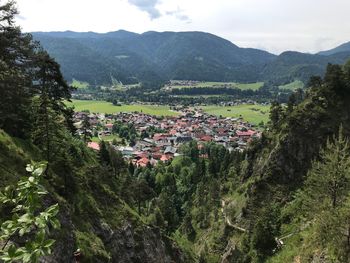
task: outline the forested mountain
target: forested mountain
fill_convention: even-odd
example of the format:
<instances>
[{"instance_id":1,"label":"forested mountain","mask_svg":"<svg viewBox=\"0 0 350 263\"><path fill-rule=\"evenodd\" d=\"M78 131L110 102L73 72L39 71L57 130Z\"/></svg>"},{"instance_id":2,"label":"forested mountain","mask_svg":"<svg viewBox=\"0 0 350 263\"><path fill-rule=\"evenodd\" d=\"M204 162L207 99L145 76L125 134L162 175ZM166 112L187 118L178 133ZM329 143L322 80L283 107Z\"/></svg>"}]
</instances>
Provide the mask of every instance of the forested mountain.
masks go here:
<instances>
[{"instance_id":1,"label":"forested mountain","mask_svg":"<svg viewBox=\"0 0 350 263\"><path fill-rule=\"evenodd\" d=\"M326 51L322 51L317 54L327 56L329 55L332 55L338 53L346 52L350 52L350 42L349 42L342 44L339 46L333 49L328 50Z\"/></svg>"},{"instance_id":2,"label":"forested mountain","mask_svg":"<svg viewBox=\"0 0 350 263\"><path fill-rule=\"evenodd\" d=\"M89 32L85 33L71 32L36 32L32 34L61 65L65 77L69 80L76 79L95 84L111 83L112 77L125 83L143 81L181 79L216 81L232 81L241 82L270 81L280 84L290 80L300 79L305 82L311 75L324 75L327 63L344 63L350 56L350 52L333 53L318 55L305 54L297 52L285 52L278 56L257 49L241 48L224 39L211 34L200 32L149 32L138 34L120 30L103 34ZM341 51L348 51L346 48Z\"/></svg>"},{"instance_id":3,"label":"forested mountain","mask_svg":"<svg viewBox=\"0 0 350 263\"><path fill-rule=\"evenodd\" d=\"M303 81L306 84L311 76L323 76L325 72L328 63L337 64L344 64L350 57L350 51L346 52L339 53L333 54L327 56L308 54L297 52L289 51L281 54L272 61L266 65L263 69L260 74L260 78L266 81L271 81L279 83L281 82L286 83L292 82L296 79Z\"/></svg>"},{"instance_id":4,"label":"forested mountain","mask_svg":"<svg viewBox=\"0 0 350 263\"><path fill-rule=\"evenodd\" d=\"M63 51L74 42L74 45L91 49L91 56L98 55L107 61L103 71L108 73L116 79L120 79L126 74L117 69L121 67L128 72L129 79L144 80L151 71L155 77L166 79L187 79L214 80L218 81L235 79L243 81L247 80L247 76L243 74L242 67L252 66L250 74L256 75L253 69L263 65L272 59L274 55L255 49L246 49L240 48L228 41L208 33L196 32L165 32L161 33L155 32L147 32L143 34L136 34L124 31L117 31L104 34L64 32L39 33L33 33L34 38L40 41L45 48L62 64L62 69L68 79L81 77L76 72L84 72L83 70L70 66L67 60L80 64L81 56L72 52L68 54ZM113 65L112 69L106 65ZM108 82L111 78L104 78ZM86 53L83 57L89 57Z\"/></svg>"}]
</instances>

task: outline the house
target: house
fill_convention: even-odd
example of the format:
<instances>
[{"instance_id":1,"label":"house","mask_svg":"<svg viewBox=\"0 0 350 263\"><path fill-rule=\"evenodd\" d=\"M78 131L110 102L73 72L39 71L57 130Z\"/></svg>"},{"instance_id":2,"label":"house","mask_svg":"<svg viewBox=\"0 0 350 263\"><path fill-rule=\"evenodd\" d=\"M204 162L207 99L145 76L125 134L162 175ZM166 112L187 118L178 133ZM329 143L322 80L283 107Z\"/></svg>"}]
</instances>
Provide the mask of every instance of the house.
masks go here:
<instances>
[{"instance_id":1,"label":"house","mask_svg":"<svg viewBox=\"0 0 350 263\"><path fill-rule=\"evenodd\" d=\"M100 149L100 147L98 143L96 142L88 142L88 147L96 151L99 151Z\"/></svg>"},{"instance_id":2,"label":"house","mask_svg":"<svg viewBox=\"0 0 350 263\"><path fill-rule=\"evenodd\" d=\"M171 160L173 158L171 156L167 155L163 154L165 155L161 155L163 156L159 159L163 162L166 162Z\"/></svg>"},{"instance_id":3,"label":"house","mask_svg":"<svg viewBox=\"0 0 350 263\"><path fill-rule=\"evenodd\" d=\"M204 135L206 136L202 136L200 139L200 141L207 142L211 142L213 140L212 136L208 135Z\"/></svg>"},{"instance_id":4,"label":"house","mask_svg":"<svg viewBox=\"0 0 350 263\"><path fill-rule=\"evenodd\" d=\"M142 158L140 159L136 162L136 165L139 167L146 167L150 161L149 160L148 158Z\"/></svg>"},{"instance_id":5,"label":"house","mask_svg":"<svg viewBox=\"0 0 350 263\"><path fill-rule=\"evenodd\" d=\"M107 131L111 133L113 128L113 124L112 123L108 123L105 125L106 131Z\"/></svg>"},{"instance_id":6,"label":"house","mask_svg":"<svg viewBox=\"0 0 350 263\"><path fill-rule=\"evenodd\" d=\"M194 139L190 136L180 136L176 138L176 142L177 144L182 143L184 143L192 141Z\"/></svg>"},{"instance_id":7,"label":"house","mask_svg":"<svg viewBox=\"0 0 350 263\"><path fill-rule=\"evenodd\" d=\"M135 150L131 147L125 147L121 146L123 147L117 147L117 151L118 149L122 154L124 156L129 156L133 155L134 151Z\"/></svg>"},{"instance_id":8,"label":"house","mask_svg":"<svg viewBox=\"0 0 350 263\"><path fill-rule=\"evenodd\" d=\"M247 131L236 131L236 135L241 139L246 140L248 139L255 134L255 131L249 130Z\"/></svg>"},{"instance_id":9,"label":"house","mask_svg":"<svg viewBox=\"0 0 350 263\"><path fill-rule=\"evenodd\" d=\"M177 149L173 147L169 146L165 148L167 149L164 150L164 154L170 154L174 155L177 151Z\"/></svg>"}]
</instances>

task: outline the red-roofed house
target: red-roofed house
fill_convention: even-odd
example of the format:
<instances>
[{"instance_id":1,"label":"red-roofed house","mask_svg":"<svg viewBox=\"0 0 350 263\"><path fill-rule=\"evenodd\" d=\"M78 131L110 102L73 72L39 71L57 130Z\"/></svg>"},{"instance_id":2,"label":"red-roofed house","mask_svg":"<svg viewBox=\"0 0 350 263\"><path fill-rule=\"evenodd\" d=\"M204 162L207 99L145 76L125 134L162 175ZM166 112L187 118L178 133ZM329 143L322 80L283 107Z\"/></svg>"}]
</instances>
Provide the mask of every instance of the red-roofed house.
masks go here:
<instances>
[{"instance_id":1,"label":"red-roofed house","mask_svg":"<svg viewBox=\"0 0 350 263\"><path fill-rule=\"evenodd\" d=\"M211 137L213 136L207 135L203 136L200 138L201 141L208 142L212 141L213 138Z\"/></svg>"},{"instance_id":2,"label":"red-roofed house","mask_svg":"<svg viewBox=\"0 0 350 263\"><path fill-rule=\"evenodd\" d=\"M142 158L136 162L136 164L137 166L146 167L149 162L149 159L147 158Z\"/></svg>"},{"instance_id":3,"label":"red-roofed house","mask_svg":"<svg viewBox=\"0 0 350 263\"><path fill-rule=\"evenodd\" d=\"M105 126L108 131L111 132L112 132L113 124L111 123L107 123Z\"/></svg>"},{"instance_id":4,"label":"red-roofed house","mask_svg":"<svg viewBox=\"0 0 350 263\"><path fill-rule=\"evenodd\" d=\"M169 155L161 155L163 156L159 159L164 162L171 160L173 158Z\"/></svg>"},{"instance_id":5,"label":"red-roofed house","mask_svg":"<svg viewBox=\"0 0 350 263\"><path fill-rule=\"evenodd\" d=\"M254 135L255 133L255 131L249 130L247 131L236 131L236 135L241 139L247 139Z\"/></svg>"},{"instance_id":6,"label":"red-roofed house","mask_svg":"<svg viewBox=\"0 0 350 263\"><path fill-rule=\"evenodd\" d=\"M99 151L100 149L100 147L98 143L96 142L88 142L88 147L94 150Z\"/></svg>"}]
</instances>

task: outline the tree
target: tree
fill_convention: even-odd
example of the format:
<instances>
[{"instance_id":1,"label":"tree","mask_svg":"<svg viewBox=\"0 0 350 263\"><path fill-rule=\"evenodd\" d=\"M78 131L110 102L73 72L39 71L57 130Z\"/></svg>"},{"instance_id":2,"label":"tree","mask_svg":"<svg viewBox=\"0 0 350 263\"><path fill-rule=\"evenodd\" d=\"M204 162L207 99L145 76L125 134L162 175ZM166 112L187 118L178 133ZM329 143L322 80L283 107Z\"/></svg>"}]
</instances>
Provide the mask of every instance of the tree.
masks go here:
<instances>
[{"instance_id":1,"label":"tree","mask_svg":"<svg viewBox=\"0 0 350 263\"><path fill-rule=\"evenodd\" d=\"M15 15L18 13L14 1L0 2L0 91L0 128L4 130L11 135L28 139L31 126L31 115L28 109L33 95L32 80L33 58L37 43L33 42L30 34L22 34L21 29L14 24Z\"/></svg>"},{"instance_id":2,"label":"tree","mask_svg":"<svg viewBox=\"0 0 350 263\"><path fill-rule=\"evenodd\" d=\"M283 118L283 109L281 105L277 102L272 102L270 112L270 126L272 129L276 129L278 128L280 123Z\"/></svg>"},{"instance_id":3,"label":"tree","mask_svg":"<svg viewBox=\"0 0 350 263\"><path fill-rule=\"evenodd\" d=\"M65 118L67 113L67 108L63 100L69 100L71 96L71 89L64 80L58 64L44 51L40 50L35 56L35 62L36 68L33 77L34 84L33 84L37 97L33 99L34 123L32 134L32 138L35 144L39 146L44 151L48 164L52 163L53 156L58 150L63 139L66 126Z\"/></svg>"},{"instance_id":4,"label":"tree","mask_svg":"<svg viewBox=\"0 0 350 263\"><path fill-rule=\"evenodd\" d=\"M192 141L187 144L183 145L181 149L182 152L185 156L190 157L193 162L197 162L199 158L199 153L198 146L196 141Z\"/></svg>"},{"instance_id":5,"label":"tree","mask_svg":"<svg viewBox=\"0 0 350 263\"><path fill-rule=\"evenodd\" d=\"M117 150L113 149L115 148L111 146L109 146L109 150L110 162L112 169L113 167L114 174L115 176L119 176L121 172L125 169L126 169L126 164L123 158L123 156L121 152Z\"/></svg>"},{"instance_id":6,"label":"tree","mask_svg":"<svg viewBox=\"0 0 350 263\"><path fill-rule=\"evenodd\" d=\"M39 258L46 255L51 254L51 249L55 241L46 237L49 233L50 227L57 228L61 225L56 217L59 209L58 204L55 204L42 211L42 202L43 196L48 194L42 184L42 176L46 168L45 163L33 163L27 166L26 170L30 172L30 176L21 178L16 188L6 187L4 192L0 194L0 202L12 206L12 218L2 223L1 228L1 235L0 239L5 242L0 253L0 258L5 262L38 262ZM17 245L13 240L24 240L24 246Z\"/></svg>"},{"instance_id":7,"label":"tree","mask_svg":"<svg viewBox=\"0 0 350 263\"><path fill-rule=\"evenodd\" d=\"M320 152L320 156L319 160L313 162L312 167L307 176L304 189L298 194L298 198L304 205L304 212L307 220L312 220L314 228L313 229L315 234L311 235L306 242L309 242L326 251L328 256L338 259L334 262L346 262L349 256L350 250L350 198L349 194L350 188L350 149L348 139L344 137L342 128L340 128L338 135L327 141L326 145Z\"/></svg>"},{"instance_id":8,"label":"tree","mask_svg":"<svg viewBox=\"0 0 350 263\"><path fill-rule=\"evenodd\" d=\"M277 244L275 238L278 234L279 227L278 212L277 208L273 205L268 205L262 212L256 222L251 235L251 245L256 254L256 258L257 262L264 262L265 258L273 254L273 250L277 247Z\"/></svg>"},{"instance_id":9,"label":"tree","mask_svg":"<svg viewBox=\"0 0 350 263\"><path fill-rule=\"evenodd\" d=\"M43 152L49 165L53 161L54 157L57 153L63 141L64 133L62 122L62 118L57 112L53 111L50 105L50 101L48 100L47 96L44 95L40 97L33 99L32 105L35 115L33 124L32 139L35 145L39 146Z\"/></svg>"},{"instance_id":10,"label":"tree","mask_svg":"<svg viewBox=\"0 0 350 263\"><path fill-rule=\"evenodd\" d=\"M92 136L91 127L88 115L85 115L82 123L82 127L83 141L86 143L90 141Z\"/></svg>"},{"instance_id":11,"label":"tree","mask_svg":"<svg viewBox=\"0 0 350 263\"><path fill-rule=\"evenodd\" d=\"M334 209L343 204L347 197L350 187L350 163L349 142L344 136L341 128L337 137L333 137L333 142L328 140L325 148L320 151L320 160L313 162L312 167L307 176L305 184L305 196L309 206L313 211L315 208L324 209ZM324 206L325 207L321 207L321 201Z\"/></svg>"},{"instance_id":12,"label":"tree","mask_svg":"<svg viewBox=\"0 0 350 263\"><path fill-rule=\"evenodd\" d=\"M110 158L109 151L105 142L105 141L102 140L100 143L99 159L101 164L105 165L109 165L110 163Z\"/></svg>"}]
</instances>

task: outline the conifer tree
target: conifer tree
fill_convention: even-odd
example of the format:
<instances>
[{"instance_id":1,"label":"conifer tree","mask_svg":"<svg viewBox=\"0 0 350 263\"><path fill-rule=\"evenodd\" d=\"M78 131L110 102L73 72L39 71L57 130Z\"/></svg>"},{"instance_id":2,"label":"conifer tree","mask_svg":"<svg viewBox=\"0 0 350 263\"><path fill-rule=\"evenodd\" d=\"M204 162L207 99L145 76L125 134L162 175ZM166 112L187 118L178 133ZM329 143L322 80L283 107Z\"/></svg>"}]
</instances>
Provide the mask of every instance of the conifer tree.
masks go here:
<instances>
[{"instance_id":1,"label":"conifer tree","mask_svg":"<svg viewBox=\"0 0 350 263\"><path fill-rule=\"evenodd\" d=\"M340 129L338 137L333 137L332 141L328 140L325 148L321 150L320 156L320 160L313 163L312 168L308 174L305 184L305 196L310 208L331 209L335 209L345 201L350 190L350 162L349 143L343 134L342 129Z\"/></svg>"},{"instance_id":2,"label":"conifer tree","mask_svg":"<svg viewBox=\"0 0 350 263\"><path fill-rule=\"evenodd\" d=\"M23 138L28 137L31 125L31 117L29 107L33 93L32 87L31 70L33 67L33 57L37 44L33 42L30 34L23 34L18 26L16 26L14 21L16 13L18 14L14 1L2 1L0 4L0 89L0 128L12 135Z\"/></svg>"},{"instance_id":3,"label":"conifer tree","mask_svg":"<svg viewBox=\"0 0 350 263\"><path fill-rule=\"evenodd\" d=\"M91 127L89 120L89 117L86 115L85 114L82 124L82 129L83 137L83 141L86 143L90 141L92 136Z\"/></svg>"}]
</instances>

